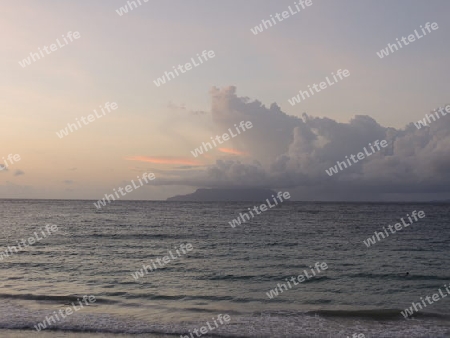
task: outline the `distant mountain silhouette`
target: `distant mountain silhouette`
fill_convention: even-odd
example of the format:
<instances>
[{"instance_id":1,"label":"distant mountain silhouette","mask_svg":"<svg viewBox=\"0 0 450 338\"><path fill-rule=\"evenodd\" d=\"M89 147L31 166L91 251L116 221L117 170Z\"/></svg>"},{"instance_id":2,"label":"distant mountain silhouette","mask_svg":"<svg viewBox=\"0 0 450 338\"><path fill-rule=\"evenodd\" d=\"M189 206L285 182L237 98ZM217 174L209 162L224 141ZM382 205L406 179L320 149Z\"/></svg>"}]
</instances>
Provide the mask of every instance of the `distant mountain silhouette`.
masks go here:
<instances>
[{"instance_id":1,"label":"distant mountain silhouette","mask_svg":"<svg viewBox=\"0 0 450 338\"><path fill-rule=\"evenodd\" d=\"M193 193L185 195L179 195L172 197L168 198L167 201L196 201L205 202L212 201L216 202L225 201L263 201L271 197L272 194L276 195L275 191L269 189L249 188L229 188L221 189L214 188L210 189L198 189Z\"/></svg>"}]
</instances>

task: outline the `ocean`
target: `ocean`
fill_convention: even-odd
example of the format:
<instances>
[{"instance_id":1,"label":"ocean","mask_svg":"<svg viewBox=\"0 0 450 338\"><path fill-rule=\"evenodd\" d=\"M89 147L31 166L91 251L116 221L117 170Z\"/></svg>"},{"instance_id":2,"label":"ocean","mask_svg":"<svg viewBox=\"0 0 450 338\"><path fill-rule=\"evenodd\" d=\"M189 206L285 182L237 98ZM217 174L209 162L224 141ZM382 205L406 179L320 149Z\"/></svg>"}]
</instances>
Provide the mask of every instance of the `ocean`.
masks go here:
<instances>
[{"instance_id":1,"label":"ocean","mask_svg":"<svg viewBox=\"0 0 450 338\"><path fill-rule=\"evenodd\" d=\"M233 228L229 222L258 203L116 201L98 211L91 201L46 200L0 200L0 250L4 252L0 260L0 337L189 337L390 337L450 337L450 296L426 305L406 320L401 312L450 284L449 258L450 228L450 205L435 203L323 203L285 202ZM363 241L415 211L424 211L425 217L368 247ZM35 237L35 243L15 252L7 248L31 237ZM293 276L306 275L310 278L289 287L279 287ZM95 296L95 301L70 313L66 309L78 305L85 296ZM36 238L48 224L57 225L58 231ZM55 319L38 333L35 327L50 317ZM326 263L327 268L311 276L316 263ZM279 296L268 297L268 293L277 287ZM135 275L144 265L150 266L141 275ZM193 247L189 251L179 249L189 244Z\"/></svg>"}]
</instances>

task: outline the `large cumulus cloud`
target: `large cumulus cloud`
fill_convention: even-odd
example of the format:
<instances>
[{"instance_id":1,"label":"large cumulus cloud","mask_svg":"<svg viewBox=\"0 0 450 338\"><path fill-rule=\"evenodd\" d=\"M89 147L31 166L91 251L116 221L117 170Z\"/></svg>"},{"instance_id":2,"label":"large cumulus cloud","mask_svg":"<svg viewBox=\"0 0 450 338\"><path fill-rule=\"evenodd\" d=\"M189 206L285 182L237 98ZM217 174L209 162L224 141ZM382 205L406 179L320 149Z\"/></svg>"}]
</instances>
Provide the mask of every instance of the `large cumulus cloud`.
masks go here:
<instances>
[{"instance_id":1,"label":"large cumulus cloud","mask_svg":"<svg viewBox=\"0 0 450 338\"><path fill-rule=\"evenodd\" d=\"M266 107L259 101L237 96L235 86L220 89L214 87L211 91L212 104L210 115L204 116L211 119L215 127L214 132L221 133L243 120L252 122L253 128L230 140L228 144L249 154L245 159L230 158L217 160L216 164L205 169L191 173L186 177L160 183L216 187L230 186L235 187L258 187L294 189L302 196L340 196L344 198L354 196L380 196L384 194L431 193L444 193L450 191L450 116L442 118L419 130L411 123L401 130L382 126L369 116L357 115L347 123L341 123L328 118L319 118L303 114L302 118L286 115L276 104ZM371 142L384 139L388 141L389 146L331 177L324 171L350 155L358 153Z\"/></svg>"}]
</instances>

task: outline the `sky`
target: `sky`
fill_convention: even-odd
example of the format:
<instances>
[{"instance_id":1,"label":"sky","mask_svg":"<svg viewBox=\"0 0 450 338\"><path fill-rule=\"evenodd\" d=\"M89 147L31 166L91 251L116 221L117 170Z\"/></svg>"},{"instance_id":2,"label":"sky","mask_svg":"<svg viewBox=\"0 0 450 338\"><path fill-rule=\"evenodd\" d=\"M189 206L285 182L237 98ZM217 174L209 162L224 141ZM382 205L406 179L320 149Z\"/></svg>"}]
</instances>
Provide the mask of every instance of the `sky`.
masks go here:
<instances>
[{"instance_id":1,"label":"sky","mask_svg":"<svg viewBox=\"0 0 450 338\"><path fill-rule=\"evenodd\" d=\"M120 16L117 11L128 1L24 1L3 3L0 18L2 43L0 47L0 164L11 154L21 158L0 171L0 198L98 199L146 173L155 173L155 180L127 194L123 199L161 200L174 195L190 193L199 188L228 187L261 187L289 191L295 200L424 200L449 198L450 140L450 116L445 116L420 129L413 124L435 109L450 103L448 95L450 60L448 15L450 3L444 0L422 1L312 0L312 5L255 35L250 31L262 21L295 5L293 1L250 0L246 1L148 1ZM375 140L389 141L389 146L332 176L325 171ZM221 135L240 121L252 121L253 127L225 143L196 157L191 152L217 135ZM412 34L427 22L439 24L437 29L382 59L376 54L398 38ZM349 76L293 106L287 101L309 86L318 83L339 70L349 70ZM154 82L175 66L186 63L204 51L213 51L215 56L158 87ZM56 133L108 103L117 103L118 108L61 138ZM79 37L24 67L19 62L68 35L78 31Z\"/></svg>"}]
</instances>

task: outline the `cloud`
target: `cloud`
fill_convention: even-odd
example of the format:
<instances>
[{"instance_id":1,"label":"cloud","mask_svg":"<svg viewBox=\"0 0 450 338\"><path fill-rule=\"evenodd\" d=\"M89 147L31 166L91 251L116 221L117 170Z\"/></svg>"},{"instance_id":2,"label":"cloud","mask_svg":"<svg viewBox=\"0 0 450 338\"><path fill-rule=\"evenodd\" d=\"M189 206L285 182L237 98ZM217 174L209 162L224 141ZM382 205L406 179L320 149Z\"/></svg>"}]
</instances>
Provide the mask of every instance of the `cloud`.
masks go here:
<instances>
[{"instance_id":1,"label":"cloud","mask_svg":"<svg viewBox=\"0 0 450 338\"><path fill-rule=\"evenodd\" d=\"M166 156L151 157L147 156L132 156L134 157L129 157L125 160L144 162L152 163L157 164L171 164L182 165L199 166L203 164L201 162L192 159L180 157Z\"/></svg>"},{"instance_id":2,"label":"cloud","mask_svg":"<svg viewBox=\"0 0 450 338\"><path fill-rule=\"evenodd\" d=\"M182 170L186 170L191 169L198 168L198 166L184 165L185 166L180 166L173 168L175 169Z\"/></svg>"},{"instance_id":3,"label":"cloud","mask_svg":"<svg viewBox=\"0 0 450 338\"><path fill-rule=\"evenodd\" d=\"M64 180L63 183L69 185L73 184L75 182L72 180Z\"/></svg>"},{"instance_id":4,"label":"cloud","mask_svg":"<svg viewBox=\"0 0 450 338\"><path fill-rule=\"evenodd\" d=\"M7 167L4 165L0 164L0 172L5 172L9 171Z\"/></svg>"},{"instance_id":5,"label":"cloud","mask_svg":"<svg viewBox=\"0 0 450 338\"><path fill-rule=\"evenodd\" d=\"M235 149L227 148L218 148L219 151L225 153L233 155L245 156L248 154L246 153Z\"/></svg>"},{"instance_id":6,"label":"cloud","mask_svg":"<svg viewBox=\"0 0 450 338\"><path fill-rule=\"evenodd\" d=\"M210 117L216 129L220 132L224 132L241 121L251 121L254 127L229 141L232 147L227 149L244 149L249 158L238 160L218 160L206 169L184 176L182 172L177 179L162 180L157 184L178 184L198 187L243 186L263 187L277 189L297 189L300 195L312 200L318 196L339 196L344 199L349 197L391 194L409 194L446 193L450 191L450 117L444 117L419 130L411 123L401 129L382 126L368 115L357 115L346 123L338 122L333 119L314 117L304 113L301 118L287 115L275 103L267 107L258 101L236 96L236 88L232 86L220 89L214 87L210 92L212 100ZM385 140L389 143L388 147L341 171L331 177L324 171L335 165L337 161L344 161L346 156L355 155L376 140Z\"/></svg>"},{"instance_id":7,"label":"cloud","mask_svg":"<svg viewBox=\"0 0 450 338\"><path fill-rule=\"evenodd\" d=\"M185 105L186 104L177 105L171 102L168 102L170 103L166 106L170 109L175 111L179 111L186 112L192 115L204 115L208 114L208 112L199 110L188 110Z\"/></svg>"},{"instance_id":8,"label":"cloud","mask_svg":"<svg viewBox=\"0 0 450 338\"><path fill-rule=\"evenodd\" d=\"M14 176L20 176L26 174L22 171L23 170L17 169L14 174Z\"/></svg>"}]
</instances>

